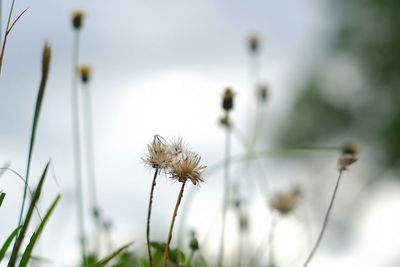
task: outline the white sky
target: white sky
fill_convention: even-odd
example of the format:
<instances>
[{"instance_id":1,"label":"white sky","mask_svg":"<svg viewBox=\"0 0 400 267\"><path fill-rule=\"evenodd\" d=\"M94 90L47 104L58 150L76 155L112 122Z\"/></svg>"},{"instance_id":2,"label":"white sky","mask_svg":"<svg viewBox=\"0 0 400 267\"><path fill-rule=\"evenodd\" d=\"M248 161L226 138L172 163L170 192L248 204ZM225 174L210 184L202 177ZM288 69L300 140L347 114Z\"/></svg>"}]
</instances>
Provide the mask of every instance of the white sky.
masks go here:
<instances>
[{"instance_id":1,"label":"white sky","mask_svg":"<svg viewBox=\"0 0 400 267\"><path fill-rule=\"evenodd\" d=\"M59 186L50 178L47 182L41 206L43 211L57 192L62 192L63 198L44 234L42 244L36 253L52 259L50 266L68 265L76 261L77 254L74 203L69 98L72 32L69 14L76 8L83 9L87 14L82 33L81 62L92 65L95 74L92 82L95 134L95 146L100 202L105 213L115 221L114 242L119 245L135 239L134 250L144 250L144 235L146 210L151 174L141 162L146 146L154 134L170 137L181 136L190 147L202 156L204 164L211 165L223 157L224 133L217 123L220 112L221 93L228 84L238 93L233 116L240 128L245 127L246 107L248 101L248 62L245 40L250 33L257 33L262 39L261 77L271 87L271 100L265 110L265 143L280 125L279 121L293 98L295 85L301 82L307 69L323 50L326 37L331 32L332 16L323 0L249 1L146 1L52 1L48 0L16 1L16 14L28 6L28 11L12 32L7 48L3 72L0 81L0 162L11 161L14 169L24 173L32 117L40 73L40 55L44 41L49 41L53 48L52 67L39 126L31 173L32 185L36 181L47 160L51 157ZM362 190L363 162L350 173L352 187L343 186L341 194L346 197L337 203L336 212L352 217L352 221L344 229L351 232L350 244L334 238L335 233L327 234L325 243L312 266L399 266L389 262L396 258L395 248L400 244L398 225L400 221L398 183L391 186L391 196L381 193L387 191L385 185L375 188L369 204L349 210L348 204L360 205L351 190ZM311 158L310 167L295 166L292 170L285 169L285 159L264 162L273 187L278 188L301 181L310 183L310 176L335 177L335 155L322 155L327 158ZM277 259L284 266L299 265L307 252L302 249L308 241L301 218L284 219L277 231L276 243ZM208 179L199 189L188 223L202 235L211 223L220 198L222 174L218 173ZM17 221L22 185L13 175L7 174L0 181L0 190L7 192L7 199L0 211L0 240L4 240ZM166 178L160 178L153 217L155 239L164 240L178 188L177 184L167 182ZM266 230L269 223L265 224L263 202L255 197L249 197L253 204L254 229ZM315 186L323 184L329 193L318 195L321 205L327 205L333 180L326 178ZM318 212L313 212L312 229L314 239L322 219L323 207L319 207ZM314 172L315 163L327 161L334 162ZM234 143L234 152L241 152L240 144ZM249 196L254 193L254 185L249 185ZM252 233L253 238L260 240L258 233ZM209 246L205 249L211 253L215 248ZM218 242L217 226L214 239ZM7 11L10 0L4 3ZM234 246L230 246L228 253L232 253ZM343 222L332 221L342 226Z\"/></svg>"}]
</instances>

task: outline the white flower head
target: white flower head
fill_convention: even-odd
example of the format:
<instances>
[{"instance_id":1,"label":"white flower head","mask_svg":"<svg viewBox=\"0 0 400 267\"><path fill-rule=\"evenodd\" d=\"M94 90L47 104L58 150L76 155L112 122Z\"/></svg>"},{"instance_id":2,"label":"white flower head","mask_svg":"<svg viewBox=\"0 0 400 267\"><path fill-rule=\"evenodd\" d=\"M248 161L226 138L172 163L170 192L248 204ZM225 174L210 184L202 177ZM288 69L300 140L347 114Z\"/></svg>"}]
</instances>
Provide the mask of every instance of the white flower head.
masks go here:
<instances>
[{"instance_id":1,"label":"white flower head","mask_svg":"<svg viewBox=\"0 0 400 267\"><path fill-rule=\"evenodd\" d=\"M153 168L161 170L166 170L170 165L172 161L172 156L169 145L166 142L161 136L156 135L152 143L147 145L148 151L148 153L145 158L144 161L146 164Z\"/></svg>"},{"instance_id":2,"label":"white flower head","mask_svg":"<svg viewBox=\"0 0 400 267\"><path fill-rule=\"evenodd\" d=\"M195 185L203 181L202 177L202 173L206 167L200 164L201 157L195 153L183 150L173 162L169 168L169 172L171 176L171 179L176 180L180 182L185 182L189 180Z\"/></svg>"}]
</instances>

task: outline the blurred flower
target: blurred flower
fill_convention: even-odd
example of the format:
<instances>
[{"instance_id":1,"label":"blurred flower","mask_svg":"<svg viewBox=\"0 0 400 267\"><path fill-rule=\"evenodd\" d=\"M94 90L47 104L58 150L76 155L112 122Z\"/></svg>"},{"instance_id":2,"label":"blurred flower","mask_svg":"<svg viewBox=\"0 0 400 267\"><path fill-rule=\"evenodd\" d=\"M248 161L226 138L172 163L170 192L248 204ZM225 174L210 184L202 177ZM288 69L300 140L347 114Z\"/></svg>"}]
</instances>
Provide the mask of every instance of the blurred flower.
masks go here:
<instances>
[{"instance_id":1,"label":"blurred flower","mask_svg":"<svg viewBox=\"0 0 400 267\"><path fill-rule=\"evenodd\" d=\"M74 29L79 30L81 28L83 19L85 16L85 15L82 11L78 10L76 11L74 11L72 15L72 22Z\"/></svg>"},{"instance_id":2,"label":"blurred flower","mask_svg":"<svg viewBox=\"0 0 400 267\"><path fill-rule=\"evenodd\" d=\"M261 102L266 102L266 99L267 101L269 95L268 88L266 85L260 85L259 88L259 98Z\"/></svg>"},{"instance_id":3,"label":"blurred flower","mask_svg":"<svg viewBox=\"0 0 400 267\"><path fill-rule=\"evenodd\" d=\"M91 69L89 65L84 65L80 67L79 71L81 78L81 79L83 83L87 83L89 81L91 73Z\"/></svg>"},{"instance_id":4,"label":"blurred flower","mask_svg":"<svg viewBox=\"0 0 400 267\"><path fill-rule=\"evenodd\" d=\"M259 47L259 39L257 35L251 35L250 37L249 35L248 41L249 47L251 52L257 52L257 51Z\"/></svg>"},{"instance_id":5,"label":"blurred flower","mask_svg":"<svg viewBox=\"0 0 400 267\"><path fill-rule=\"evenodd\" d=\"M347 170L347 167L352 164L358 160L358 148L357 144L353 143L351 143L343 146L342 151L342 155L340 156L338 162L340 172L341 171Z\"/></svg>"},{"instance_id":6,"label":"blurred flower","mask_svg":"<svg viewBox=\"0 0 400 267\"><path fill-rule=\"evenodd\" d=\"M300 196L300 190L296 189L289 193L284 193L280 192L276 194L275 195L272 199L271 202L271 207L276 210L280 213L283 214L287 214L291 212L295 207L298 201L298 197Z\"/></svg>"},{"instance_id":7,"label":"blurred flower","mask_svg":"<svg viewBox=\"0 0 400 267\"><path fill-rule=\"evenodd\" d=\"M233 100L234 94L231 88L229 87L227 87L224 93L223 98L222 106L225 111L228 112L233 109Z\"/></svg>"},{"instance_id":8,"label":"blurred flower","mask_svg":"<svg viewBox=\"0 0 400 267\"><path fill-rule=\"evenodd\" d=\"M175 160L173 164L171 164L169 171L172 179L178 180L180 182L186 182L188 179L195 185L200 182L203 182L203 179L201 177L202 173L206 167L201 165L200 164L201 157L195 153L191 152L183 151L180 155L179 159Z\"/></svg>"}]
</instances>

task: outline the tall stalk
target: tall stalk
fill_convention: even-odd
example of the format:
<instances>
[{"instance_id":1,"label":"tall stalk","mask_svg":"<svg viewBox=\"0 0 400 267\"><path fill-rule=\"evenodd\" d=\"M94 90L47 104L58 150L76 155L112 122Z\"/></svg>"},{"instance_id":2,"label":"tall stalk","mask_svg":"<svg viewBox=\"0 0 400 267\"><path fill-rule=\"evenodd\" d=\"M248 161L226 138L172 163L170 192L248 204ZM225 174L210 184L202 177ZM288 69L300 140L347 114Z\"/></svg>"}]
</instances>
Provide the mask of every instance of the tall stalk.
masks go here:
<instances>
[{"instance_id":1,"label":"tall stalk","mask_svg":"<svg viewBox=\"0 0 400 267\"><path fill-rule=\"evenodd\" d=\"M85 136L85 143L86 147L85 152L87 166L87 170L89 186L89 196L93 222L95 226L96 248L96 253L100 252L99 251L101 228L100 212L99 208L98 199L96 177L95 167L94 140L93 127L92 104L92 100L91 93L88 82L85 82L82 84L84 87L82 91L83 116L84 122L83 124Z\"/></svg>"},{"instance_id":2,"label":"tall stalk","mask_svg":"<svg viewBox=\"0 0 400 267\"><path fill-rule=\"evenodd\" d=\"M330 214L333 206L334 200L335 200L339 185L342 175L342 173L344 169L340 169L339 173L334 190L326 213L322 227L316 242L305 262L302 266L305 267L309 264L317 250L319 246L328 223Z\"/></svg>"},{"instance_id":3,"label":"tall stalk","mask_svg":"<svg viewBox=\"0 0 400 267\"><path fill-rule=\"evenodd\" d=\"M164 252L164 261L163 265L164 267L168 267L169 253L169 248L172 238L173 230L177 214L179 206L181 202L183 196L185 184L186 184L186 180L184 181L183 181L175 207L173 215L172 220L170 227L167 241Z\"/></svg>"},{"instance_id":4,"label":"tall stalk","mask_svg":"<svg viewBox=\"0 0 400 267\"><path fill-rule=\"evenodd\" d=\"M156 180L158 173L158 169L156 168L155 170L151 188L150 196L149 201L148 209L147 222L146 237L147 241L147 245L149 261L149 266L152 267L153 267L153 260L151 251L150 236L150 226L152 207L153 197L154 193L154 189L156 185Z\"/></svg>"},{"instance_id":5,"label":"tall stalk","mask_svg":"<svg viewBox=\"0 0 400 267\"><path fill-rule=\"evenodd\" d=\"M224 251L226 221L227 212L229 204L230 194L230 165L231 143L231 130L230 126L225 126L225 152L224 175L224 189L223 196L222 225L220 245L218 258L218 262L217 266L222 267L224 259ZM226 111L226 117L229 122L229 111Z\"/></svg>"},{"instance_id":6,"label":"tall stalk","mask_svg":"<svg viewBox=\"0 0 400 267\"><path fill-rule=\"evenodd\" d=\"M82 187L83 187L82 180L82 172L81 145L80 134L79 117L79 113L78 76L79 48L80 46L80 30L75 30L73 37L73 46L72 69L71 92L71 111L73 139L74 166L75 186L75 192L77 204L77 214L78 234L80 241L80 247L82 260L86 260L86 241L85 237L84 216L83 202Z\"/></svg>"}]
</instances>

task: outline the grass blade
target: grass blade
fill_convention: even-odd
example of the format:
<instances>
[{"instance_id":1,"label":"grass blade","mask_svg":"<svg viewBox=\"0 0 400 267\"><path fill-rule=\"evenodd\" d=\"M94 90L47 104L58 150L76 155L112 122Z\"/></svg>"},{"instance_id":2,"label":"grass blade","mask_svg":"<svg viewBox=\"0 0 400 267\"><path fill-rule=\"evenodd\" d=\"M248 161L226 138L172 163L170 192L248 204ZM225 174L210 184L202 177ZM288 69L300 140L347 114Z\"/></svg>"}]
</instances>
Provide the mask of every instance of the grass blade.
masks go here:
<instances>
[{"instance_id":1,"label":"grass blade","mask_svg":"<svg viewBox=\"0 0 400 267\"><path fill-rule=\"evenodd\" d=\"M61 195L57 195L57 196L48 210L40 224L36 230L33 234L28 245L23 254L22 258L20 262L19 267L26 267L31 257L32 252L34 247L44 228L46 224L53 212L59 201L61 197Z\"/></svg>"},{"instance_id":2,"label":"grass blade","mask_svg":"<svg viewBox=\"0 0 400 267\"><path fill-rule=\"evenodd\" d=\"M25 202L29 181L29 174L34 145L35 141L36 132L39 120L39 117L44 96L50 66L51 50L50 46L46 43L43 50L42 59L42 71L40 84L35 107L33 122L31 131L31 135L29 148L25 179L26 183L24 189L22 205L20 213L19 221L19 225L21 225L25 204Z\"/></svg>"},{"instance_id":3,"label":"grass blade","mask_svg":"<svg viewBox=\"0 0 400 267\"><path fill-rule=\"evenodd\" d=\"M14 267L16 263L18 256L19 251L23 241L29 225L31 219L36 205L40 197L42 189L45 179L49 166L50 162L48 162L44 170L40 179L36 190L34 191L27 214L21 228L21 230L14 245L10 258L9 262L7 266L10 267Z\"/></svg>"},{"instance_id":4,"label":"grass blade","mask_svg":"<svg viewBox=\"0 0 400 267\"><path fill-rule=\"evenodd\" d=\"M5 193L1 192L0 193L0 208L6 195Z\"/></svg>"},{"instance_id":5,"label":"grass blade","mask_svg":"<svg viewBox=\"0 0 400 267\"><path fill-rule=\"evenodd\" d=\"M4 257L9 247L21 228L22 227L17 227L6 240L2 247L1 246L0 253L0 264Z\"/></svg>"},{"instance_id":6,"label":"grass blade","mask_svg":"<svg viewBox=\"0 0 400 267\"><path fill-rule=\"evenodd\" d=\"M96 263L95 267L102 267L106 266L109 262L117 256L132 244L134 242L131 242L121 247L112 253L101 260L97 263Z\"/></svg>"}]
</instances>

